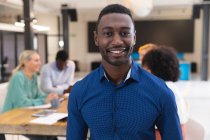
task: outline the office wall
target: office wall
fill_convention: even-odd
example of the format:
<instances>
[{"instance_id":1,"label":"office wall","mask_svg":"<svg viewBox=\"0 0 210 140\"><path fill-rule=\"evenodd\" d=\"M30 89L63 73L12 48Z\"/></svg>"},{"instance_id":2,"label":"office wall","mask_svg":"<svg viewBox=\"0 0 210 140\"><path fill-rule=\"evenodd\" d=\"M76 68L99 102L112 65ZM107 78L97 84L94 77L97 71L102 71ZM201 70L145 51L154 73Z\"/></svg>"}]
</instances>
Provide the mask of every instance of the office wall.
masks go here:
<instances>
[{"instance_id":1,"label":"office wall","mask_svg":"<svg viewBox=\"0 0 210 140\"><path fill-rule=\"evenodd\" d=\"M196 19L198 20L195 20L194 38L194 53L186 53L185 55L185 59L188 61L195 62L197 64L197 68L198 72L196 73L200 74L201 62L202 45L202 20L200 19ZM210 69L210 58L209 60L209 67ZM209 74L210 74L210 70L209 69Z\"/></svg>"},{"instance_id":2,"label":"office wall","mask_svg":"<svg viewBox=\"0 0 210 140\"><path fill-rule=\"evenodd\" d=\"M79 18L78 16L79 21L76 23L70 23L70 54L73 60L74 59L79 60L80 65L80 69L83 71L90 71L91 68L90 67L91 62L96 61L100 61L101 59L101 57L99 53L88 53L88 40L87 35L88 37L87 28L87 22L90 21L95 21L97 18L97 13L99 12L89 12L87 15L87 11L86 13L79 13Z\"/></svg>"},{"instance_id":3,"label":"office wall","mask_svg":"<svg viewBox=\"0 0 210 140\"><path fill-rule=\"evenodd\" d=\"M43 14L41 15L37 15L38 22L37 24L45 26L49 26L50 27L50 31L48 33L48 37L47 41L48 45L48 61L50 62L54 60L55 59L55 55L58 49L58 42L57 37L54 37L54 35L57 35L58 34L57 29L57 16L53 14ZM52 38L51 35L53 35L53 36Z\"/></svg>"},{"instance_id":4,"label":"office wall","mask_svg":"<svg viewBox=\"0 0 210 140\"><path fill-rule=\"evenodd\" d=\"M96 21L99 10L91 10L87 11L79 11L78 14L78 22L71 22L69 23L70 29L69 27L70 37L69 35L70 41L70 58L74 60L78 60L79 62L80 70L83 71L90 71L90 65L92 61L100 61L101 57L99 53L88 53L88 49L87 28L87 22L90 21ZM152 13L149 17L145 18L140 18L140 20L166 19L182 19L189 18L191 13L192 9L188 8L169 8L165 9L158 9L152 12ZM201 56L201 50L202 22L202 16L201 14L201 18L195 20L195 29L194 52L185 54L185 60L188 61L192 61L197 63L198 69L198 73L200 72ZM41 24L52 27L49 33L50 34L56 34L57 32L57 16L55 15L39 15L41 16L37 16L40 23ZM57 50L57 40L49 39L48 41L48 45L49 61L50 61L54 60L54 56ZM210 61L209 64L210 66Z\"/></svg>"}]
</instances>

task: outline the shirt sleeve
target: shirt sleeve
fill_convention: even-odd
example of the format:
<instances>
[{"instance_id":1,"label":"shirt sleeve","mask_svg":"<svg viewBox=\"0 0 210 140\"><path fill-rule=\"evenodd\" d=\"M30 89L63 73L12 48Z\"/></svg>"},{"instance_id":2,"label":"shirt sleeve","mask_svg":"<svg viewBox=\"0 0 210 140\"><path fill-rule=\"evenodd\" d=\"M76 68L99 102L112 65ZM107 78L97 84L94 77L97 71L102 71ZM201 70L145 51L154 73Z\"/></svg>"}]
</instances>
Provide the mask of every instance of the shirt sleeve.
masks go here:
<instances>
[{"instance_id":1,"label":"shirt sleeve","mask_svg":"<svg viewBox=\"0 0 210 140\"><path fill-rule=\"evenodd\" d=\"M35 106L40 105L45 103L46 95L43 94L38 88L37 83L34 84L33 87L31 87L35 93L30 93L31 94L36 94L34 95L28 95L30 94L28 93L32 91L29 91L25 90L24 86L24 79L19 76L15 76L10 82L9 93L10 95L11 93L12 101L14 104L15 108L25 107L30 106Z\"/></svg>"},{"instance_id":2,"label":"shirt sleeve","mask_svg":"<svg viewBox=\"0 0 210 140\"><path fill-rule=\"evenodd\" d=\"M76 96L78 93L74 91L74 87L69 97L68 106L68 114L67 131L67 140L85 140L87 136L88 127L87 126L82 116L81 112L78 108L78 103L76 97Z\"/></svg>"},{"instance_id":3,"label":"shirt sleeve","mask_svg":"<svg viewBox=\"0 0 210 140\"><path fill-rule=\"evenodd\" d=\"M50 93L54 90L56 89L52 87L54 86L53 85L52 82L50 78L50 71L49 67L48 69L49 65L45 65L45 67L44 65L41 71L40 78L40 86L41 90L49 94Z\"/></svg>"},{"instance_id":4,"label":"shirt sleeve","mask_svg":"<svg viewBox=\"0 0 210 140\"><path fill-rule=\"evenodd\" d=\"M157 121L157 126L160 132L162 140L183 140L182 136L181 127L181 126L177 112L177 108L176 106L174 94L169 89L167 93L163 93L161 97L160 98L161 109L161 113Z\"/></svg>"},{"instance_id":5,"label":"shirt sleeve","mask_svg":"<svg viewBox=\"0 0 210 140\"><path fill-rule=\"evenodd\" d=\"M53 83L51 79L51 74L50 70L49 65L45 65L42 69L41 71L40 80L40 86L41 90L48 94L50 93L54 93L63 94L63 89L56 87L58 86L54 87L53 84Z\"/></svg>"}]
</instances>

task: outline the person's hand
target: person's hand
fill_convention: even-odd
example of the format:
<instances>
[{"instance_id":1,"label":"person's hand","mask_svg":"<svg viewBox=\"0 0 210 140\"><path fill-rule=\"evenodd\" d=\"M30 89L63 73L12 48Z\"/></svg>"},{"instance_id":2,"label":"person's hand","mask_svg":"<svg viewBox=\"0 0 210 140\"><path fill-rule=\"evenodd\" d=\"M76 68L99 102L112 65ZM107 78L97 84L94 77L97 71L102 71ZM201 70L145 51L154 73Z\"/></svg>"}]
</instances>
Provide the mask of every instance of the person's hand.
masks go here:
<instances>
[{"instance_id":1,"label":"person's hand","mask_svg":"<svg viewBox=\"0 0 210 140\"><path fill-rule=\"evenodd\" d=\"M63 96L64 99L68 99L69 95L69 93L64 93Z\"/></svg>"},{"instance_id":2,"label":"person's hand","mask_svg":"<svg viewBox=\"0 0 210 140\"><path fill-rule=\"evenodd\" d=\"M46 97L45 103L48 103L46 104L51 103L49 102L53 99L58 99L59 98L58 94L54 93L50 93L49 95L48 93L47 99Z\"/></svg>"},{"instance_id":3,"label":"person's hand","mask_svg":"<svg viewBox=\"0 0 210 140\"><path fill-rule=\"evenodd\" d=\"M63 91L63 94L68 93L70 93L72 86L71 84L68 88Z\"/></svg>"}]
</instances>

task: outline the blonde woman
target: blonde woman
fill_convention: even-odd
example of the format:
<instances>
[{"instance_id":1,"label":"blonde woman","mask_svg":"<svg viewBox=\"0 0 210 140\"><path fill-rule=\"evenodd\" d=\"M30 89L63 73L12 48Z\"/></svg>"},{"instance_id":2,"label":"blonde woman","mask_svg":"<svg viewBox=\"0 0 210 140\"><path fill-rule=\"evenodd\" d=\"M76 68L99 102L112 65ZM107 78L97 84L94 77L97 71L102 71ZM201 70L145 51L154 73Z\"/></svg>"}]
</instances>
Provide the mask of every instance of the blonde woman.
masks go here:
<instances>
[{"instance_id":1,"label":"blonde woman","mask_svg":"<svg viewBox=\"0 0 210 140\"><path fill-rule=\"evenodd\" d=\"M36 73L39 71L41 64L40 57L37 52L30 50L25 50L20 54L19 61L19 65L13 70L11 80L10 78L9 85L7 95L3 109L3 113L4 112L17 108L25 107L30 106L35 106L43 104L48 103L53 99L58 97L58 95L54 93L48 94L43 93L38 87L37 81L37 77ZM26 136L32 140L40 140L57 139L56 137L38 136Z\"/></svg>"},{"instance_id":2,"label":"blonde woman","mask_svg":"<svg viewBox=\"0 0 210 140\"><path fill-rule=\"evenodd\" d=\"M30 106L35 106L47 103L49 103L51 99L57 98L59 97L55 94L50 94L48 95L39 90L37 82L37 77L36 73L39 71L41 64L40 60L40 56L35 51L27 50L23 52L22 52L19 58L19 64L13 71L13 73L9 83L9 86L5 103L3 108L3 112L4 112L17 108L25 107Z\"/></svg>"}]
</instances>

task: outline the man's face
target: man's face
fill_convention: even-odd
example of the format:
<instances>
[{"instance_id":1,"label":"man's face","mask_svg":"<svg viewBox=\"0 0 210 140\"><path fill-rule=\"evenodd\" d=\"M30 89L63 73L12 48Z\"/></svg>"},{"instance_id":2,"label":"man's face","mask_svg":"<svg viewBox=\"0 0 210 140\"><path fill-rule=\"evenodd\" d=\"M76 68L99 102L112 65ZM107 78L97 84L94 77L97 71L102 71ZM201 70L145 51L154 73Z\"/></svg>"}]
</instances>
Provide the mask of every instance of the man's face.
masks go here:
<instances>
[{"instance_id":1,"label":"man's face","mask_svg":"<svg viewBox=\"0 0 210 140\"><path fill-rule=\"evenodd\" d=\"M103 59L103 60L112 65L116 66L120 66L120 65L129 63L130 59L130 56L133 50L133 45L134 47L136 37L135 36L134 25L131 18L128 15L124 14L116 13L112 13L110 14L104 15L99 22L97 32L94 32L95 43L97 47L98 46Z\"/></svg>"},{"instance_id":2,"label":"man's face","mask_svg":"<svg viewBox=\"0 0 210 140\"><path fill-rule=\"evenodd\" d=\"M56 65L59 70L62 70L66 68L67 66L67 60L65 61L60 60L56 60Z\"/></svg>"}]
</instances>

